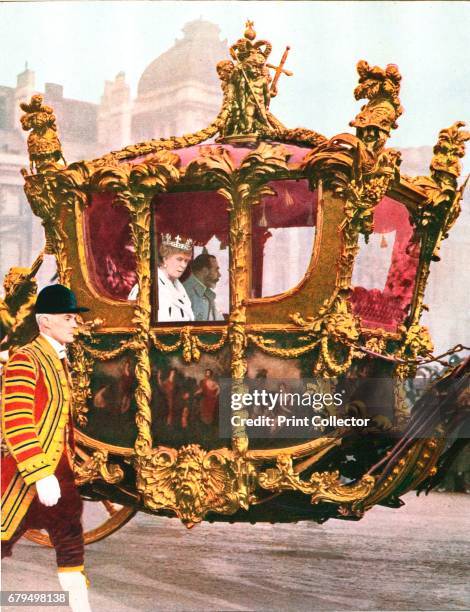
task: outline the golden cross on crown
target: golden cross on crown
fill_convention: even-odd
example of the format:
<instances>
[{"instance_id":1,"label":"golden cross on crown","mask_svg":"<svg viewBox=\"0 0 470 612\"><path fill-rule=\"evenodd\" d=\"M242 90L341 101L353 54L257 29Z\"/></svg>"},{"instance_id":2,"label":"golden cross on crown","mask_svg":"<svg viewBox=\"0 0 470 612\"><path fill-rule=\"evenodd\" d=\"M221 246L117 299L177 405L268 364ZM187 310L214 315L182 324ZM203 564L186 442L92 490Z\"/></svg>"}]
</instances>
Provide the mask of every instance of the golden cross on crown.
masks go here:
<instances>
[{"instance_id":1,"label":"golden cross on crown","mask_svg":"<svg viewBox=\"0 0 470 612\"><path fill-rule=\"evenodd\" d=\"M171 246L182 250L189 251L192 249L194 242L191 238L185 239L179 235L173 237L168 233L162 235L162 244L167 246Z\"/></svg>"}]
</instances>

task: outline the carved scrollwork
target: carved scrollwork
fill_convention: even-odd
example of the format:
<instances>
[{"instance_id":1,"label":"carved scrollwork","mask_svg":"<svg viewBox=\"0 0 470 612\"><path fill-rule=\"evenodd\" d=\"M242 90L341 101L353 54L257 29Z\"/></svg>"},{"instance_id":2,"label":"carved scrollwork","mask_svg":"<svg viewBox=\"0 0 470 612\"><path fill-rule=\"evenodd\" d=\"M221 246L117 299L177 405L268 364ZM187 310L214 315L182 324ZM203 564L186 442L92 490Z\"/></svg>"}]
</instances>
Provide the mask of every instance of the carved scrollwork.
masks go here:
<instances>
[{"instance_id":1,"label":"carved scrollwork","mask_svg":"<svg viewBox=\"0 0 470 612\"><path fill-rule=\"evenodd\" d=\"M119 465L108 463L108 452L105 450L96 450L93 455L82 462L74 464L74 472L76 485L80 485L98 480L102 480L110 484L117 484L123 479L124 475L123 471Z\"/></svg>"},{"instance_id":2,"label":"carved scrollwork","mask_svg":"<svg viewBox=\"0 0 470 612\"><path fill-rule=\"evenodd\" d=\"M339 472L315 472L306 480L301 479L294 467L292 457L288 455L280 454L277 458L276 467L258 474L258 483L262 488L274 491L291 490L300 491L311 496L311 503L328 502L353 507L367 497L374 488L375 478L369 475L364 476L359 482L345 485L340 482Z\"/></svg>"}]
</instances>

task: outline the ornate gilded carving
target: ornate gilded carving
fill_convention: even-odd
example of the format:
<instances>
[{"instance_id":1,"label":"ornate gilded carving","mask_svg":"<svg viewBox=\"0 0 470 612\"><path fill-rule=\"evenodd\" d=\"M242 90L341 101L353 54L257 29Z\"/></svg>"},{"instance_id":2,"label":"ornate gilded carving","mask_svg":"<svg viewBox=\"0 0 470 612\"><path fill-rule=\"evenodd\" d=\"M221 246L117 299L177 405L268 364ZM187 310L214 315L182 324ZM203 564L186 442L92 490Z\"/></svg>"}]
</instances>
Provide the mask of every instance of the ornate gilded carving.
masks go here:
<instances>
[{"instance_id":1,"label":"ornate gilded carving","mask_svg":"<svg viewBox=\"0 0 470 612\"><path fill-rule=\"evenodd\" d=\"M209 126L194 133L181 136L175 136L165 139L155 139L133 145L128 146L111 154L113 159L120 160L131 159L163 150L176 150L200 144L217 134L219 130L219 126L223 123L226 113L223 108L218 116Z\"/></svg>"},{"instance_id":2,"label":"ornate gilded carving","mask_svg":"<svg viewBox=\"0 0 470 612\"><path fill-rule=\"evenodd\" d=\"M416 223L422 227L437 225L446 234L454 223L460 211L460 202L463 191L457 189L457 181L461 172L461 165L459 160L465 156L465 142L470 140L470 132L461 129L466 123L458 121L448 128L442 129L439 133L438 141L432 150L434 154L430 164L431 177L421 176L408 178L409 181L423 189L427 197L421 208L417 210ZM448 210L451 204L452 211Z\"/></svg>"},{"instance_id":3,"label":"ornate gilded carving","mask_svg":"<svg viewBox=\"0 0 470 612\"><path fill-rule=\"evenodd\" d=\"M401 355L404 359L408 358L410 360L416 362L418 357L431 355L434 347L427 327L417 324L413 324L408 329L404 327L401 328L403 335Z\"/></svg>"},{"instance_id":4,"label":"ornate gilded carving","mask_svg":"<svg viewBox=\"0 0 470 612\"><path fill-rule=\"evenodd\" d=\"M377 480L368 474L354 484L342 485L338 472L316 472L303 481L299 475L341 442L341 438L316 440L281 451L275 449L249 450L244 427L233 429L232 449L207 451L194 444L178 449L152 448L150 398L150 345L167 354L180 349L184 363L198 360L203 352L216 353L228 340L231 350L231 373L235 392L244 392L247 371L246 350L249 341L266 353L283 358L295 358L312 350L316 360L313 373L322 374L327 388L352 366L352 360L368 354L397 361L398 382L411 373L419 356L428 355L433 346L418 324L427 271L422 265L414 307L401 335L387 346L380 330L361 347L358 341L367 337L348 305L352 271L360 233L367 239L373 229L373 211L398 177L399 154L385 148L388 137L402 111L399 99L400 74L395 66L371 67L363 61L358 64L359 82L354 97L369 100L352 122L357 135L341 134L328 141L320 134L303 128L287 129L270 113L270 99L276 95L279 75L289 73L284 69L288 48L277 67L267 63L272 48L268 41L258 40L250 22L243 38L231 46L231 60L217 64L224 96L222 110L208 128L188 135L140 143L90 162L80 162L64 168L53 112L36 96L24 107L23 128L32 131L28 139L32 175L26 177L26 191L33 210L42 219L47 238L47 251L56 254L61 282L69 284L64 235L59 213L74 214L74 207L86 208L94 191L115 193L114 203L125 206L130 211L132 240L136 251L139 294L134 311L135 334L113 349L101 350L94 338L83 333L74 346L74 392L78 422L85 425L92 362L112 360L129 350L136 354L137 441L134 448L105 447L132 460L136 471L137 493L151 511L172 511L191 527L211 512L230 514L264 500L254 492L295 490L311 496L312 503L325 502L335 504L340 514L359 516L363 508L411 485L434 469L433 462L440 449L420 440L394 467L389 477L376 488ZM333 295L325 302L316 317L306 318L300 313L291 314L302 346L280 347L260 333L247 333L246 304L250 297L251 208L274 191L266 184L273 179L300 178L306 175L321 194L324 186L344 202L344 220L340 227L343 240ZM172 329L150 333L150 204L154 194L179 181L193 182L192 186L218 190L227 203L230 220L230 319L227 327L213 343L200 340L206 333L188 326L174 332L178 340L165 343L164 334L174 338ZM457 218L463 187L456 189L460 158L470 134L462 131L460 122L439 134L429 180L419 176L413 183L428 197L414 217L422 242L422 261L436 256L438 244ZM214 145L201 149L199 157L180 172L180 160L171 150L198 144L218 133L223 140L288 142L312 147L302 163L288 166L289 151L282 146L262 143L238 164L228 151ZM76 468L79 483L101 479L116 484L123 476L120 466L108 464L108 453L93 440L95 453ZM124 162L138 156L148 156L134 164ZM12 322L3 308L5 324L11 328ZM404 399L398 386L397 405ZM268 69L276 70L273 81Z\"/></svg>"},{"instance_id":5,"label":"ornate gilded carving","mask_svg":"<svg viewBox=\"0 0 470 612\"><path fill-rule=\"evenodd\" d=\"M79 425L83 427L87 425L88 421L87 415L88 411L88 400L91 395L90 384L90 379L93 368L93 360L87 352L82 341L76 340L72 347L72 357L73 367L72 371L73 405L74 416Z\"/></svg>"},{"instance_id":6,"label":"ornate gilded carving","mask_svg":"<svg viewBox=\"0 0 470 612\"><path fill-rule=\"evenodd\" d=\"M145 195L154 195L159 192L166 190L170 184L178 181L180 176L178 168L180 164L180 159L176 154L168 151L157 151L152 157L148 157L143 162L135 164L126 163L116 164L107 164L99 166L92 163L90 167L93 171L89 178L90 186L101 191L111 191L116 193L116 203L121 203L128 207L128 198L143 200ZM77 171L81 165L84 176L89 171L82 163L76 165ZM69 170L69 176L73 176ZM64 172L65 177L68 172Z\"/></svg>"},{"instance_id":7,"label":"ornate gilded carving","mask_svg":"<svg viewBox=\"0 0 470 612\"><path fill-rule=\"evenodd\" d=\"M135 373L138 384L135 394L137 409L136 422L138 432L135 445L136 455L143 456L149 452L152 446L150 401L151 397L149 352L151 313L150 292L150 207L152 198L155 193L166 190L171 183L179 179L178 165L180 161L176 154L165 151L158 151L153 157L140 164L122 164L118 166L108 165L96 168L89 180L92 187L105 191L115 192L115 202L124 206L129 210L131 219L131 235L136 255L136 274L139 291L134 310L133 324L137 327L132 347L136 355L136 368Z\"/></svg>"},{"instance_id":8,"label":"ornate gilded carving","mask_svg":"<svg viewBox=\"0 0 470 612\"><path fill-rule=\"evenodd\" d=\"M150 379L151 373L149 354L149 335L151 320L150 283L150 198L140 194L133 194L128 196L125 203L131 214L131 235L136 254L136 275L139 288L139 293L135 305L133 322L136 326L135 340L138 347L135 352L137 360L135 373L138 384L135 394L137 408L136 423L138 432L135 444L136 455L144 455L150 451L152 445L151 424L151 411L150 407L151 393Z\"/></svg>"},{"instance_id":9,"label":"ornate gilded carving","mask_svg":"<svg viewBox=\"0 0 470 612\"><path fill-rule=\"evenodd\" d=\"M133 338L126 341L122 341L118 347L114 349L106 350L100 350L90 346L86 345L83 346L84 351L91 357L95 360L100 361L108 361L116 358L123 354L128 350L133 351L139 348L139 342Z\"/></svg>"},{"instance_id":10,"label":"ornate gilded carving","mask_svg":"<svg viewBox=\"0 0 470 612\"><path fill-rule=\"evenodd\" d=\"M17 267L11 268L5 277L3 284L5 295L4 299L0 299L0 350L8 349L12 351L30 341L37 332L33 309L36 297L37 287L35 276L43 261L43 253L40 254L30 268L23 268Z\"/></svg>"},{"instance_id":11,"label":"ornate gilded carving","mask_svg":"<svg viewBox=\"0 0 470 612\"><path fill-rule=\"evenodd\" d=\"M357 136L365 143L368 150L376 156L382 152L391 130L397 128L396 121L403 111L399 98L401 76L396 65L390 63L384 70L377 66L371 67L364 59L357 63L357 69L359 76L359 83L354 92L355 100L368 99L368 103L362 107L360 112L350 124L357 129Z\"/></svg>"},{"instance_id":12,"label":"ornate gilded carving","mask_svg":"<svg viewBox=\"0 0 470 612\"><path fill-rule=\"evenodd\" d=\"M256 34L253 28L253 22L247 21L245 35L230 47L230 54L235 63L225 60L218 64L217 69L221 81L224 94L223 108L227 109L228 115L224 124L220 126L220 133L225 141L242 136L255 139L261 134L265 134L284 127L269 111L270 100L277 94L277 83L281 74L291 74L283 68L287 56L288 48L277 68L266 63L272 49L272 44L266 40L258 40L254 42ZM273 67L276 71L275 82L271 78L268 67Z\"/></svg>"},{"instance_id":13,"label":"ornate gilded carving","mask_svg":"<svg viewBox=\"0 0 470 612\"><path fill-rule=\"evenodd\" d=\"M56 119L52 108L43 104L43 95L36 94L32 96L29 103L21 103L20 107L25 113L20 119L23 130L32 132L28 135L27 143L30 162L30 170L32 175L34 168L38 172L58 169L66 163L62 153L61 144L57 132Z\"/></svg>"},{"instance_id":14,"label":"ornate gilded carving","mask_svg":"<svg viewBox=\"0 0 470 612\"><path fill-rule=\"evenodd\" d=\"M324 182L349 203L345 210L348 223L354 220L366 237L370 232L371 212L370 207L380 202L390 185L392 179L398 178L399 153L392 149L384 150L391 129L397 127L396 120L402 113L402 108L398 97L401 78L397 66L390 64L384 70L376 66L372 68L362 59L358 64L359 84L354 93L356 99L366 98L370 101L361 108L360 112L349 125L356 127L356 136L341 134L322 144L306 156L302 165L311 173L311 180L316 182L321 173Z\"/></svg>"},{"instance_id":15,"label":"ornate gilded carving","mask_svg":"<svg viewBox=\"0 0 470 612\"><path fill-rule=\"evenodd\" d=\"M430 165L431 177L419 176L408 179L414 184L420 187L428 197L416 213L413 219L422 233L431 233L430 240L423 245L429 249L432 247L432 260L438 260L439 247L442 239L446 238L449 232L459 215L461 208L460 204L467 180L459 189L456 184L461 172L461 165L459 160L465 155L465 142L470 140L470 132L461 129L466 123L459 121L448 128L440 131L438 141L433 150L434 154Z\"/></svg>"},{"instance_id":16,"label":"ornate gilded carving","mask_svg":"<svg viewBox=\"0 0 470 612\"><path fill-rule=\"evenodd\" d=\"M200 352L194 341L194 339L191 334L191 331L189 327L184 327L181 333L182 351L183 362L184 361L188 363L192 360L199 361L200 357Z\"/></svg>"},{"instance_id":17,"label":"ornate gilded carving","mask_svg":"<svg viewBox=\"0 0 470 612\"><path fill-rule=\"evenodd\" d=\"M441 437L435 437L416 440L401 458L397 460L386 476L377 480L377 485L359 505L366 510L385 499L392 497L397 497L416 487L426 477L435 473L435 464L446 443L446 439L440 431Z\"/></svg>"},{"instance_id":18,"label":"ornate gilded carving","mask_svg":"<svg viewBox=\"0 0 470 612\"><path fill-rule=\"evenodd\" d=\"M97 450L83 462L74 463L74 472L76 485L80 485L98 480L102 480L110 484L117 484L123 479L124 475L123 471L120 466L116 464L108 463L108 452L105 450Z\"/></svg>"},{"instance_id":19,"label":"ornate gilded carving","mask_svg":"<svg viewBox=\"0 0 470 612\"><path fill-rule=\"evenodd\" d=\"M65 160L62 154L61 146L57 133L56 119L52 108L43 104L43 97L39 95L33 95L29 103L21 103L19 107L26 112L21 118L22 128L26 131L32 130L27 140L30 163L30 176L23 168L22 173L25 178L25 192L34 214L41 218L46 237L46 244L45 253L55 255L60 282L68 286L70 270L67 265L64 241L65 236L59 220L59 208L54 197L54 190L56 173L65 166ZM38 174L33 174L35 169Z\"/></svg>"},{"instance_id":20,"label":"ornate gilded carving","mask_svg":"<svg viewBox=\"0 0 470 612\"><path fill-rule=\"evenodd\" d=\"M343 232L343 247L337 269L336 292L332 298L324 304L317 317L307 323L298 312L290 317L311 335L321 336L321 352L314 372L334 376L344 373L351 365L353 357L360 356L353 346L358 339L361 331L358 319L352 315L347 299L351 290L351 276L358 249L358 239L360 234L364 235L366 242L373 229L373 212L399 174L400 154L396 151L384 148L391 129L396 127L396 120L402 111L398 96L401 77L396 66L390 65L384 70L378 67L371 68L364 60L358 63L359 84L355 91L356 99L366 98L370 100L351 123L356 129L357 135L341 134L321 144L306 155L302 163L312 184L322 190L324 186L343 199L345 218L339 229ZM340 360L335 356L342 347L348 346L347 355ZM332 350L332 340L335 345Z\"/></svg>"},{"instance_id":21,"label":"ornate gilded carving","mask_svg":"<svg viewBox=\"0 0 470 612\"><path fill-rule=\"evenodd\" d=\"M283 348L275 346L275 340L265 338L261 335L249 334L247 339L254 344L265 353L283 358L296 358L314 349L319 344L319 340L314 341L302 346L298 347Z\"/></svg>"},{"instance_id":22,"label":"ornate gilded carving","mask_svg":"<svg viewBox=\"0 0 470 612\"><path fill-rule=\"evenodd\" d=\"M366 350L381 356L385 355L386 345L387 347L387 342L385 338L381 337L371 336L373 337L368 338L366 342L364 347Z\"/></svg>"},{"instance_id":23,"label":"ornate gilded carving","mask_svg":"<svg viewBox=\"0 0 470 612\"><path fill-rule=\"evenodd\" d=\"M211 353L217 352L219 350L223 347L228 338L228 331L226 328L221 334L220 339L213 343L208 343L202 342L198 336L194 336L195 343L197 348L204 352Z\"/></svg>"},{"instance_id":24,"label":"ornate gilded carving","mask_svg":"<svg viewBox=\"0 0 470 612\"><path fill-rule=\"evenodd\" d=\"M395 424L401 430L407 423L409 416L409 407L404 386L406 379L414 377L416 373L418 357L426 356L427 357L432 354L433 346L427 327L415 323L406 328L405 326L401 326L402 339L398 350L395 357L402 360L402 363L397 363L394 374L396 378L395 389L395 408L394 412Z\"/></svg>"},{"instance_id":25,"label":"ornate gilded carving","mask_svg":"<svg viewBox=\"0 0 470 612\"><path fill-rule=\"evenodd\" d=\"M246 321L245 301L249 296L249 252L251 240L251 226L250 215L251 207L258 204L264 196L274 194L272 188L267 185L268 181L287 170L287 162L290 154L285 147L260 143L256 150L248 154L237 167L230 153L221 147L207 147L202 149L200 157L189 164L186 173L187 178L199 179L206 186L217 190L227 200L230 217L230 251L231 255L230 278L231 312L229 322L229 338L231 349L231 371L235 392L243 392L243 382L247 370L245 354L247 342L245 327ZM234 438L245 437L244 428L238 427L233 433ZM246 446L246 442L240 443Z\"/></svg>"},{"instance_id":26,"label":"ornate gilded carving","mask_svg":"<svg viewBox=\"0 0 470 612\"><path fill-rule=\"evenodd\" d=\"M182 345L182 340L181 336L182 332L180 332L180 336L176 342L169 344L163 342L159 340L158 336L156 334L151 332L150 337L156 349L164 353L169 353L177 351Z\"/></svg>"},{"instance_id":27,"label":"ornate gilded carving","mask_svg":"<svg viewBox=\"0 0 470 612\"><path fill-rule=\"evenodd\" d=\"M170 353L175 351L182 347L182 354L183 360L187 363L194 361L199 361L202 352L213 353L221 349L227 340L228 334L227 330L223 331L219 340L213 343L203 343L200 339L188 325L180 330L180 336L178 340L172 344L167 344L161 341L153 331L149 334L156 349L164 353Z\"/></svg>"},{"instance_id":28,"label":"ornate gilded carving","mask_svg":"<svg viewBox=\"0 0 470 612\"><path fill-rule=\"evenodd\" d=\"M228 449L207 452L197 445L190 445L176 449L164 448L156 449L143 462L141 458L138 468L137 488L142 492L144 505L154 511L162 509L173 511L188 528L200 522L208 512L217 512L223 514L234 514L239 508L248 509L254 485L254 465Z\"/></svg>"},{"instance_id":29,"label":"ornate gilded carving","mask_svg":"<svg viewBox=\"0 0 470 612\"><path fill-rule=\"evenodd\" d=\"M269 110L269 101L277 94L279 77L283 74L291 76L291 72L284 67L289 49L287 46L278 66L266 63L271 51L271 43L261 40L253 42L256 37L252 22L248 22L244 37L231 46L231 60L223 60L216 65L223 93L222 107L217 117L207 127L193 133L161 139L154 139L126 147L94 161L94 164L112 165L119 161L131 159L164 150L176 150L197 145L208 140L218 133L222 140L232 137L236 140L245 140L270 139L282 142L310 146L316 146L326 141L325 137L314 131L303 127L291 129L285 128L282 124ZM271 79L268 68L274 70L274 78Z\"/></svg>"},{"instance_id":30,"label":"ornate gilded carving","mask_svg":"<svg viewBox=\"0 0 470 612\"><path fill-rule=\"evenodd\" d=\"M318 316L305 319L298 312L290 315L291 320L311 337L320 340L320 353L314 368L314 374L318 375L322 374L326 377L334 377L344 373L351 365L353 358L359 355L353 345L357 342L361 332L360 320L349 312L349 308L347 303L338 292L332 300L327 300L319 311ZM341 360L337 355L341 352L345 353Z\"/></svg>"},{"instance_id":31,"label":"ornate gilded carving","mask_svg":"<svg viewBox=\"0 0 470 612\"><path fill-rule=\"evenodd\" d=\"M445 239L460 213L461 208L460 204L468 178L458 189L457 181L461 170L459 159L465 155L465 142L470 139L470 132L461 129L465 124L459 121L455 123L449 128L440 131L438 141L433 150L434 154L430 165L431 177L420 176L407 179L426 193L426 199L414 214L413 219L418 229L418 234L420 241L420 255L421 263L418 275L410 316L410 324L418 323L422 313L424 293L429 273L429 267L430 261L438 261L441 242Z\"/></svg>"},{"instance_id":32,"label":"ornate gilded carving","mask_svg":"<svg viewBox=\"0 0 470 612\"><path fill-rule=\"evenodd\" d=\"M136 273L139 292L135 307L133 321L136 326L135 342L140 346L136 351L137 360L135 373L138 384L135 394L137 409L136 421L138 432L135 444L136 455L146 455L152 446L150 401L151 397L150 377L151 373L149 354L149 335L151 319L150 286L150 208L151 198L156 191L166 190L169 184L179 178L177 167L180 159L174 154L161 151L156 154L151 163L139 164L128 168L130 192L117 192L117 199L129 209L131 216L131 233L136 255Z\"/></svg>"},{"instance_id":33,"label":"ornate gilded carving","mask_svg":"<svg viewBox=\"0 0 470 612\"><path fill-rule=\"evenodd\" d=\"M104 322L100 319L91 320L85 323L79 318L79 324L77 336L71 347L71 359L72 363L71 376L73 399L73 412L75 420L82 426L86 426L88 421L87 417L88 407L87 402L91 394L90 387L90 377L93 370L93 360L87 351L85 339L94 343L93 330Z\"/></svg>"},{"instance_id":34,"label":"ornate gilded carving","mask_svg":"<svg viewBox=\"0 0 470 612\"><path fill-rule=\"evenodd\" d=\"M45 254L52 254L56 257L57 269L60 283L69 286L70 284L70 274L71 270L68 266L66 251L65 247L66 237L59 219L60 209L54 194L54 189L56 177L51 171L43 174L25 176L25 193L32 210L35 215L41 218L45 233L46 239Z\"/></svg>"},{"instance_id":35,"label":"ornate gilded carving","mask_svg":"<svg viewBox=\"0 0 470 612\"><path fill-rule=\"evenodd\" d=\"M353 508L370 494L374 486L375 478L369 475L364 476L361 480L355 483L346 485L340 482L339 472L325 472L321 473L315 472L306 480L301 479L294 467L292 457L288 455L278 454L276 466L258 474L257 482L262 488L275 491L290 490L300 491L311 496L311 503L328 502L348 506Z\"/></svg>"},{"instance_id":36,"label":"ornate gilded carving","mask_svg":"<svg viewBox=\"0 0 470 612\"><path fill-rule=\"evenodd\" d=\"M438 141L433 150L434 154L430 167L431 177L419 176L408 180L422 189L427 198L414 214L413 219L417 227L418 238L420 242L420 265L409 318L407 322L408 328L402 328L403 342L397 356L406 359L407 363L398 365L395 373L400 382L416 374L416 361L418 357L431 355L433 347L427 328L418 324L424 307L423 300L431 261L439 260L439 251L441 243L448 235L449 231L460 214L460 204L467 181L458 189L457 182L461 170L460 159L465 155L465 142L470 139L470 132L460 130L465 124L461 121L457 121L451 127L440 131ZM397 424L402 427L406 421L408 411L403 391L397 384L396 415Z\"/></svg>"}]
</instances>

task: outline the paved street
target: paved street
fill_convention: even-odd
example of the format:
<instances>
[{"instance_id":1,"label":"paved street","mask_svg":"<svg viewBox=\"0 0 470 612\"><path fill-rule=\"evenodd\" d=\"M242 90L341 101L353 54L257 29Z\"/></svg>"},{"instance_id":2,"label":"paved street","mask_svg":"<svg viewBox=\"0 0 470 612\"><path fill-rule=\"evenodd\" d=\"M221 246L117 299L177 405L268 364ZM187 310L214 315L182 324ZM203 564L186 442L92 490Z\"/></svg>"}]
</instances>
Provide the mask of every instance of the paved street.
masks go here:
<instances>
[{"instance_id":1,"label":"paved street","mask_svg":"<svg viewBox=\"0 0 470 612\"><path fill-rule=\"evenodd\" d=\"M117 533L105 540L87 548L87 569L92 583L90 599L94 612L213 610L299 611L322 610L468 610L470 606L470 496L434 493L427 498L405 495L406 506L398 510L375 507L359 522L330 521L323 525L304 523L274 526L262 524L250 525L204 524L189 531L176 520L139 514ZM16 547L13 558L4 563L2 581L3 590L26 589L57 590L59 585L54 572L54 553L23 540ZM11 611L28 609L11 607Z\"/></svg>"}]
</instances>

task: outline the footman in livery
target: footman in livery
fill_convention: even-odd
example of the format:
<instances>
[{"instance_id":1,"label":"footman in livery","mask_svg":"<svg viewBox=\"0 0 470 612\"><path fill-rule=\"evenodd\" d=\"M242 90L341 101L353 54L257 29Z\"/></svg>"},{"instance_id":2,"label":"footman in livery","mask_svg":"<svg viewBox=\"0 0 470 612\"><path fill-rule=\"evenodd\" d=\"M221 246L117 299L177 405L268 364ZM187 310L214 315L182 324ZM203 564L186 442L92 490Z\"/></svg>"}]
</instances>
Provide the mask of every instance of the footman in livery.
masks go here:
<instances>
[{"instance_id":1,"label":"footman in livery","mask_svg":"<svg viewBox=\"0 0 470 612\"><path fill-rule=\"evenodd\" d=\"M77 325L76 315L89 309L77 306L74 294L64 285L52 285L44 288L39 294L35 306L36 317L40 333L35 339L12 354L5 367L2 397L2 433L5 444L2 454L2 557L11 556L13 544L29 529L43 529L47 531L56 552L59 580L63 589L69 592L70 604L73 610L89 611L86 578L84 572L84 544L81 520L82 504L79 492L75 485L72 460L74 444L66 350L66 344L72 342Z\"/></svg>"}]
</instances>

